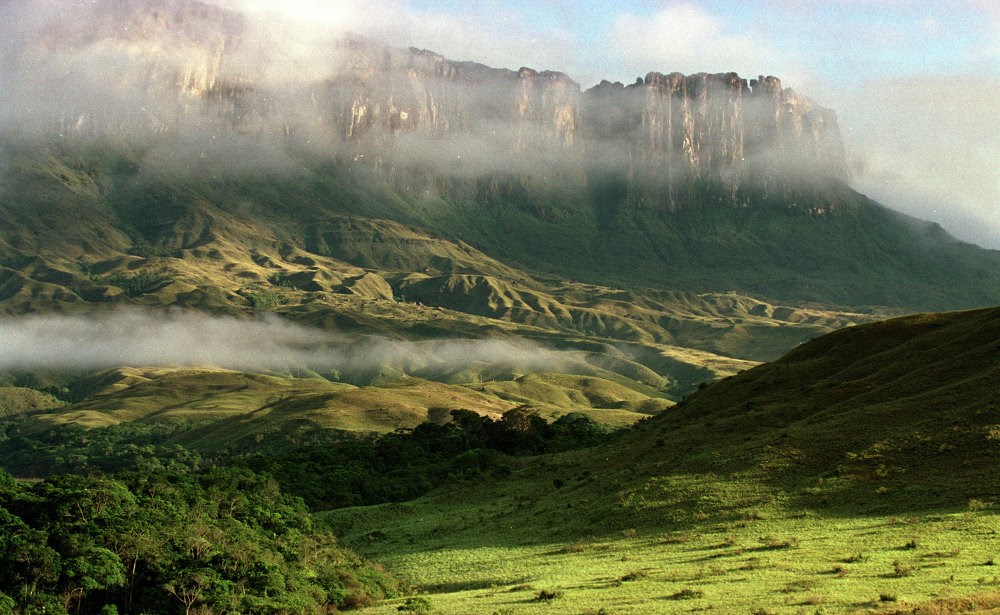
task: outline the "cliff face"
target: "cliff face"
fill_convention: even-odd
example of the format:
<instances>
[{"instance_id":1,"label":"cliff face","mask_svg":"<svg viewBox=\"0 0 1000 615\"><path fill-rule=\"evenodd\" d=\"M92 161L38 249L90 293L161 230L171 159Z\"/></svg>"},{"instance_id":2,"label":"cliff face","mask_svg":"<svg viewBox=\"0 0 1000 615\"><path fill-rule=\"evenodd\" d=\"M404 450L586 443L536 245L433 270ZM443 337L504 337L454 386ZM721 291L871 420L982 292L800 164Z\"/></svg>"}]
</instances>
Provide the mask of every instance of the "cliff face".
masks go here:
<instances>
[{"instance_id":1,"label":"cliff face","mask_svg":"<svg viewBox=\"0 0 1000 615\"><path fill-rule=\"evenodd\" d=\"M650 73L630 86L605 82L585 92L564 74L521 68L518 72L447 60L429 51L392 49L366 41L352 41L341 73L322 85L318 113L343 144L377 146L366 153L392 165L405 164L404 159L432 161L442 175L460 175L470 166L481 175L525 174L536 178L581 169L594 184L616 175L628 183L626 200L645 207L681 207L695 184L714 184L713 198L732 204L744 203L743 189L748 185L781 191L786 179L825 178L846 179L846 165L835 114L786 88L773 75L748 81L735 73L690 75ZM407 155L398 156L401 145Z\"/></svg>"},{"instance_id":2,"label":"cliff face","mask_svg":"<svg viewBox=\"0 0 1000 615\"><path fill-rule=\"evenodd\" d=\"M391 178L405 177L412 183L453 186L510 181L538 183L557 177L579 185L615 185L613 193L639 207L682 207L709 184L712 200L733 205L746 204L745 187L751 184L773 191L803 177L846 178L846 165L834 113L785 88L775 76L747 80L734 73L689 75L650 73L629 86L605 82L585 92L565 74L549 71L496 69L472 62L455 62L426 50L394 48L364 39L346 39L315 63L327 77L318 80L294 74L277 80L261 66L273 61L270 43L238 14L191 0L129 0L76 9L90 28L42 28L34 33L18 61L41 63L48 73L72 74L55 123L60 134L86 135L185 132L193 138L239 135L301 141L346 161L375 166ZM101 68L66 66L81 57L95 59Z\"/></svg>"},{"instance_id":3,"label":"cliff face","mask_svg":"<svg viewBox=\"0 0 1000 615\"><path fill-rule=\"evenodd\" d=\"M735 205L741 203L740 191L748 182L758 187L774 187L785 179L830 178L847 180L846 162L835 113L788 89L782 89L780 79L769 75L748 81L735 73L682 75L651 72L631 85L603 82L583 94L584 132L594 142L619 144L611 150L636 182L646 187L638 199L665 199L670 207L676 207L691 183L710 182L721 188L720 194ZM605 168L614 166L615 159L602 161Z\"/></svg>"},{"instance_id":4,"label":"cliff face","mask_svg":"<svg viewBox=\"0 0 1000 615\"><path fill-rule=\"evenodd\" d=\"M2 35L12 43L0 60L0 83L9 107L4 115L5 128L26 133L45 131L66 135L117 136L176 131L182 117L193 119L205 114L205 103L247 78L227 62L240 47L248 24L240 14L199 2L183 0L98 0L86 3L62 3L53 5L61 18L51 18L52 7L24 2L2 7Z\"/></svg>"},{"instance_id":5,"label":"cliff face","mask_svg":"<svg viewBox=\"0 0 1000 615\"><path fill-rule=\"evenodd\" d=\"M341 67L329 80L314 88L317 114L338 139L346 143L379 143L391 147L395 137L420 135L435 139L474 139L482 146L503 147L523 151L539 148L573 149L579 130L579 86L562 73L522 68L518 71L492 68L472 62L454 62L432 52L414 48L398 49L355 38L345 42Z\"/></svg>"}]
</instances>

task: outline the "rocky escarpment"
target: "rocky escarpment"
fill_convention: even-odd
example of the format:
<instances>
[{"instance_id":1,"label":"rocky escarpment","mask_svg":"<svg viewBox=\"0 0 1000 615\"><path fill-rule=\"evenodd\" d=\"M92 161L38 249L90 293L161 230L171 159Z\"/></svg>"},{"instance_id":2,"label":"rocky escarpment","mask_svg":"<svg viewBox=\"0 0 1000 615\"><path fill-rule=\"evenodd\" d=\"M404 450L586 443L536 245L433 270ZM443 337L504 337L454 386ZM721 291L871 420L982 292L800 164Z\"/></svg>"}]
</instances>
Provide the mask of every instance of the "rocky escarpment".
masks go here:
<instances>
[{"instance_id":1,"label":"rocky escarpment","mask_svg":"<svg viewBox=\"0 0 1000 615\"><path fill-rule=\"evenodd\" d=\"M580 87L564 74L550 71L540 72L527 68L516 71L492 68L474 62L453 62L433 52L414 48L398 49L354 37L342 43L343 63L336 74L316 89L317 111L331 129L344 141L359 142L370 140L385 143L387 137L418 133L439 138L463 135L485 144L490 141L524 150L536 147L573 147L578 133Z\"/></svg>"},{"instance_id":2,"label":"rocky escarpment","mask_svg":"<svg viewBox=\"0 0 1000 615\"><path fill-rule=\"evenodd\" d=\"M24 48L13 60L14 74L32 69L43 76L38 85L69 78L56 114L39 116L61 135L181 134L202 150L234 135L268 139L267 144L293 150L307 144L309 151L378 169L384 178L406 189L464 190L468 193L514 191L532 184L587 186L598 202L627 202L636 207L675 209L697 203L749 204L748 185L787 197L788 186L807 178L846 178L846 166L835 114L787 88L774 76L747 80L734 73L682 75L651 72L631 85L604 82L586 91L563 73L522 68L516 71L451 60L427 50L397 48L352 36L309 57L308 70L281 55L281 40L237 13L191 0L133 0L121 3L104 1L76 9L79 24L28 28ZM31 86L13 85L14 98L45 99ZM283 75L277 68L286 60L301 69Z\"/></svg>"},{"instance_id":3,"label":"rocky escarpment","mask_svg":"<svg viewBox=\"0 0 1000 615\"><path fill-rule=\"evenodd\" d=\"M755 188L779 188L791 181L820 178L846 179L846 161L835 113L782 86L777 76L762 76L748 81L735 73L682 75L652 72L628 86L604 81L583 94L585 128L591 142L600 144L611 153L600 158L603 168L625 167L639 200L660 201L674 208L689 195L692 185L711 183L717 186L716 196L724 195L731 204L747 204L744 186L750 181Z\"/></svg>"},{"instance_id":4,"label":"rocky escarpment","mask_svg":"<svg viewBox=\"0 0 1000 615\"><path fill-rule=\"evenodd\" d=\"M748 204L747 186L781 193L789 184L819 178L846 179L846 164L835 113L784 87L776 76L746 80L735 73L682 75L651 72L631 85L604 82L584 92L564 74L522 68L518 71L494 69L478 64L452 61L428 51L395 49L364 40L346 42L348 53L341 72L322 87L318 111L345 146L375 159L394 168L417 160L439 176L520 174L529 178L582 173L574 178L602 190L609 184L619 184L620 198L641 206L677 208L707 188L714 198L731 204Z\"/></svg>"}]
</instances>

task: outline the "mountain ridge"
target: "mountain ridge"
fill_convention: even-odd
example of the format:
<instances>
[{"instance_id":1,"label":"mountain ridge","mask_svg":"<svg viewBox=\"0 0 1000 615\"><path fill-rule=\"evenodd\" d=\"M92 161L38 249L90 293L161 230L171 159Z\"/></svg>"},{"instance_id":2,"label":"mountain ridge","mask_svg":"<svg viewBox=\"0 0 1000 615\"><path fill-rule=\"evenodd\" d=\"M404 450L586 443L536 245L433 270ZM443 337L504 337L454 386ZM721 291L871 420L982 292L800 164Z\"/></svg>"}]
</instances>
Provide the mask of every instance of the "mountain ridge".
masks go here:
<instances>
[{"instance_id":1,"label":"mountain ridge","mask_svg":"<svg viewBox=\"0 0 1000 615\"><path fill-rule=\"evenodd\" d=\"M100 74L80 70L69 83L55 125L27 122L5 145L0 213L0 308L5 314L99 310L114 306L181 307L226 315L272 311L321 328L402 338L514 335L589 352L599 368L677 397L704 380L777 356L810 336L896 310L968 308L1000 301L1000 254L956 242L938 227L891 212L854 191L843 180L843 155L834 115L767 76L650 74L633 86L602 84L586 92L561 72L498 69L351 38L314 73L278 79L244 53L259 34L233 13L186 0L164 3L151 0L124 5L129 29L106 27L79 37L40 39L5 61L47 76L71 58L85 68L90 60L116 58L124 70ZM118 113L122 103L144 102L164 91L171 95L142 109L150 125ZM84 110L95 88L109 93L96 109L116 121L92 123ZM586 101L613 98L602 114ZM809 168L784 165L788 157L804 160ZM587 142L596 125L601 140Z\"/></svg>"}]
</instances>

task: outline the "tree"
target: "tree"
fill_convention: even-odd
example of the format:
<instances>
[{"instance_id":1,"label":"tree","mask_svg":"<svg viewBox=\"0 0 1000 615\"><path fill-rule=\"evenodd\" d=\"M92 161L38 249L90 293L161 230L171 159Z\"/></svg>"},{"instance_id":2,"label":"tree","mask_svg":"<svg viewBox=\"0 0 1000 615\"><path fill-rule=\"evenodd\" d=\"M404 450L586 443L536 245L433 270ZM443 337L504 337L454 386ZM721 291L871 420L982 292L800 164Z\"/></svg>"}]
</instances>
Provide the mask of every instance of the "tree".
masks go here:
<instances>
[{"instance_id":1,"label":"tree","mask_svg":"<svg viewBox=\"0 0 1000 615\"><path fill-rule=\"evenodd\" d=\"M119 557L108 549L96 546L89 546L76 555L64 560L62 573L63 601L67 612L75 594L76 599L76 611L80 612L85 593L92 591L124 586L126 582L124 567Z\"/></svg>"},{"instance_id":2,"label":"tree","mask_svg":"<svg viewBox=\"0 0 1000 615\"><path fill-rule=\"evenodd\" d=\"M190 615L192 608L206 596L220 580L219 573L209 568L200 568L177 571L175 578L163 585L164 589L185 607L185 615Z\"/></svg>"}]
</instances>

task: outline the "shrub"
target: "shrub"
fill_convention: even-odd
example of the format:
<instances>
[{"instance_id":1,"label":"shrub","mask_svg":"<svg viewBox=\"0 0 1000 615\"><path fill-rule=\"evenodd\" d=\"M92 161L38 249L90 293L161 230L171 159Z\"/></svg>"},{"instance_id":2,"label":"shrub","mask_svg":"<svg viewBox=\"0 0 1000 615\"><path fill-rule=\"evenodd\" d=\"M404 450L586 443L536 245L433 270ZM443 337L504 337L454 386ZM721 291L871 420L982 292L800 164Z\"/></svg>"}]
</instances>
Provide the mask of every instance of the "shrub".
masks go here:
<instances>
[{"instance_id":1,"label":"shrub","mask_svg":"<svg viewBox=\"0 0 1000 615\"><path fill-rule=\"evenodd\" d=\"M431 603L427 598L420 596L416 596L407 598L402 605L398 606L397 610L401 612L417 613L421 614L430 613L433 609Z\"/></svg>"},{"instance_id":2,"label":"shrub","mask_svg":"<svg viewBox=\"0 0 1000 615\"><path fill-rule=\"evenodd\" d=\"M161 272L156 272L144 270L133 274L119 272L106 277L103 283L120 288L127 297L135 297L155 291L170 281L168 277Z\"/></svg>"},{"instance_id":3,"label":"shrub","mask_svg":"<svg viewBox=\"0 0 1000 615\"><path fill-rule=\"evenodd\" d=\"M701 590L694 589L686 588L669 596L669 599L676 600L685 600L702 598L705 593Z\"/></svg>"},{"instance_id":4,"label":"shrub","mask_svg":"<svg viewBox=\"0 0 1000 615\"><path fill-rule=\"evenodd\" d=\"M551 591L543 589L537 592L534 599L535 602L547 602L558 599L563 597L564 592L560 590Z\"/></svg>"},{"instance_id":5,"label":"shrub","mask_svg":"<svg viewBox=\"0 0 1000 615\"><path fill-rule=\"evenodd\" d=\"M988 509L992 507L992 502L974 498L970 498L968 502L968 509L970 512L974 512Z\"/></svg>"},{"instance_id":6,"label":"shrub","mask_svg":"<svg viewBox=\"0 0 1000 615\"><path fill-rule=\"evenodd\" d=\"M264 288L258 285L249 285L240 289L238 293L254 311L265 311L273 309L286 302L284 297L276 291Z\"/></svg>"},{"instance_id":7,"label":"shrub","mask_svg":"<svg viewBox=\"0 0 1000 615\"><path fill-rule=\"evenodd\" d=\"M773 550L794 548L799 546L799 540L794 537L782 540L772 536L766 536L759 539L763 546L762 549Z\"/></svg>"},{"instance_id":8,"label":"shrub","mask_svg":"<svg viewBox=\"0 0 1000 615\"><path fill-rule=\"evenodd\" d=\"M562 554L580 553L590 549L593 545L591 540L587 538L578 540L577 542L563 546L558 552Z\"/></svg>"},{"instance_id":9,"label":"shrub","mask_svg":"<svg viewBox=\"0 0 1000 615\"><path fill-rule=\"evenodd\" d=\"M893 576L898 577L906 577L912 574L914 569L913 566L908 565L904 564L898 560L895 560L892 565L893 567Z\"/></svg>"},{"instance_id":10,"label":"shrub","mask_svg":"<svg viewBox=\"0 0 1000 615\"><path fill-rule=\"evenodd\" d=\"M648 576L648 572L641 570L633 570L620 577L620 582L626 582L638 580L644 578Z\"/></svg>"}]
</instances>

